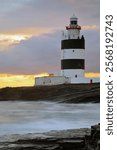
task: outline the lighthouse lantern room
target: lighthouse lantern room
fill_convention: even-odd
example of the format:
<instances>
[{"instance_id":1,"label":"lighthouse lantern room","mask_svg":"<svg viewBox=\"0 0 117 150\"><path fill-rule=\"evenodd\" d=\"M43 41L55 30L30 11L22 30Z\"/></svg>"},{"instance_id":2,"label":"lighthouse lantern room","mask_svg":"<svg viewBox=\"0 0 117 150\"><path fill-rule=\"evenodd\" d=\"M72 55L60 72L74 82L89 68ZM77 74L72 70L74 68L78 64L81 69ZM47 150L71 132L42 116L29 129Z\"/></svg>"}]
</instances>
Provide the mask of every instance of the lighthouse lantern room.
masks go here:
<instances>
[{"instance_id":1,"label":"lighthouse lantern room","mask_svg":"<svg viewBox=\"0 0 117 150\"><path fill-rule=\"evenodd\" d=\"M69 26L66 26L66 32L65 30L62 34L61 49L61 75L64 76L69 77L71 79L71 83L79 83L84 81L82 81L84 78L85 60L85 40L83 35L81 36L80 34L81 26L78 25L78 20L76 16L74 15L70 18L70 22Z\"/></svg>"}]
</instances>

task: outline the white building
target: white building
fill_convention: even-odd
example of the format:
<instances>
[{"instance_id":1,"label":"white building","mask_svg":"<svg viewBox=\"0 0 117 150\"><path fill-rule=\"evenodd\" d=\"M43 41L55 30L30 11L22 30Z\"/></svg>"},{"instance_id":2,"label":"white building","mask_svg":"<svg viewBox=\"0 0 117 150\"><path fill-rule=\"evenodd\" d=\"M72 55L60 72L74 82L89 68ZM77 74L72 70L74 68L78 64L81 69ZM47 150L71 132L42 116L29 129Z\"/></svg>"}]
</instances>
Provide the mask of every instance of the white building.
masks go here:
<instances>
[{"instance_id":1,"label":"white building","mask_svg":"<svg viewBox=\"0 0 117 150\"><path fill-rule=\"evenodd\" d=\"M63 76L46 76L44 77L36 77L35 80L35 85L56 85L63 84L67 84L71 82L70 79L70 78Z\"/></svg>"}]
</instances>

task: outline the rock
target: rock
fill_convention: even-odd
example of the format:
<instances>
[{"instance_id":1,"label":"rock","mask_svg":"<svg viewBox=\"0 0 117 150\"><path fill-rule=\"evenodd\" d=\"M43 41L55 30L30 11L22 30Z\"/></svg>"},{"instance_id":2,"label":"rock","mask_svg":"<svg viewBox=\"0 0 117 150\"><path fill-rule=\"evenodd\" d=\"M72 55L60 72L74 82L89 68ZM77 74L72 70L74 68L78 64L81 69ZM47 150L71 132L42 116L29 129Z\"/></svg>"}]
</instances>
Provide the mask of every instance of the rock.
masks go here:
<instances>
[{"instance_id":1,"label":"rock","mask_svg":"<svg viewBox=\"0 0 117 150\"><path fill-rule=\"evenodd\" d=\"M99 125L91 126L91 129L87 128L79 129L74 129L59 131L54 131L46 133L40 134L33 134L19 135L15 135L4 137L6 136L0 138L0 150L99 150L100 148L100 125L98 124Z\"/></svg>"},{"instance_id":2,"label":"rock","mask_svg":"<svg viewBox=\"0 0 117 150\"><path fill-rule=\"evenodd\" d=\"M85 136L85 140L86 148L88 150L100 150L100 124L92 126L91 127L91 132L90 136Z\"/></svg>"},{"instance_id":3,"label":"rock","mask_svg":"<svg viewBox=\"0 0 117 150\"><path fill-rule=\"evenodd\" d=\"M84 144L85 146L84 140L79 140L75 139L71 140L73 139L69 140L64 140L60 142L59 141L60 148L61 146L63 150L69 150L67 149L71 150L75 150L78 149L76 150L83 149L84 149Z\"/></svg>"}]
</instances>

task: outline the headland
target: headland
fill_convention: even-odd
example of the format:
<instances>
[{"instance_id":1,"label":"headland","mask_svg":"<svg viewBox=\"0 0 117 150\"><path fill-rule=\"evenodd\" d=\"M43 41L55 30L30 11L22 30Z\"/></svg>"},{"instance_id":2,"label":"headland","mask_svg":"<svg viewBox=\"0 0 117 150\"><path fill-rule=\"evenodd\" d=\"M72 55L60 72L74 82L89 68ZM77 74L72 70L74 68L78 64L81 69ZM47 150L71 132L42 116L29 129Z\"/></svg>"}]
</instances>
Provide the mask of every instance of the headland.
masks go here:
<instances>
[{"instance_id":1,"label":"headland","mask_svg":"<svg viewBox=\"0 0 117 150\"><path fill-rule=\"evenodd\" d=\"M7 101L12 100L23 101L21 100L30 101L47 101L65 103L88 103L90 102L95 103L99 103L100 101L100 84L98 83L93 83L91 84L66 84L60 85L46 86L42 86L24 87L13 87L15 88L8 87L0 89L0 101Z\"/></svg>"}]
</instances>

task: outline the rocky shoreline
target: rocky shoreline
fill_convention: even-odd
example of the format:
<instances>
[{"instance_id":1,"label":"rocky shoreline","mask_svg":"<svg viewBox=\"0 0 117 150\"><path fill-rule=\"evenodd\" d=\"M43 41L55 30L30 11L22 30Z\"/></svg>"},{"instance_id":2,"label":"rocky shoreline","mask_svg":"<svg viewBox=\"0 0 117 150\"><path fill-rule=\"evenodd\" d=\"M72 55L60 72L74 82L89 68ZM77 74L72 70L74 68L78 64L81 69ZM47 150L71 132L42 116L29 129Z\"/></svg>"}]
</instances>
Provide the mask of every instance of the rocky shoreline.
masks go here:
<instances>
[{"instance_id":1,"label":"rocky shoreline","mask_svg":"<svg viewBox=\"0 0 117 150\"><path fill-rule=\"evenodd\" d=\"M98 83L95 83L91 84L68 84L62 85L46 86L28 87L21 87L11 88L7 87L7 88L0 89L0 101L16 100L19 101L25 100L28 101L44 100L53 102L55 101L61 103L86 103L90 102L95 103L99 103L100 101L100 84Z\"/></svg>"},{"instance_id":2,"label":"rocky shoreline","mask_svg":"<svg viewBox=\"0 0 117 150\"><path fill-rule=\"evenodd\" d=\"M99 150L100 148L100 124L96 125L90 127L92 128L71 129L69 130L57 131L53 131L41 134L32 134L20 135L16 135L2 136L0 139L0 150Z\"/></svg>"},{"instance_id":3,"label":"rocky shoreline","mask_svg":"<svg viewBox=\"0 0 117 150\"><path fill-rule=\"evenodd\" d=\"M99 150L100 148L100 124L92 126L89 128L74 129L58 131L53 131L41 134L39 133L31 133L23 135L6 135L0 137L0 150ZM70 84L64 85L50 86L30 87L10 88L6 88L0 89L0 101L10 101L8 100L17 101L25 101L23 100L30 101L44 101L48 101L62 103L90 103L88 102L95 103L99 103L100 101L100 84L98 83L94 83L92 84L82 84L74 85Z\"/></svg>"}]
</instances>

